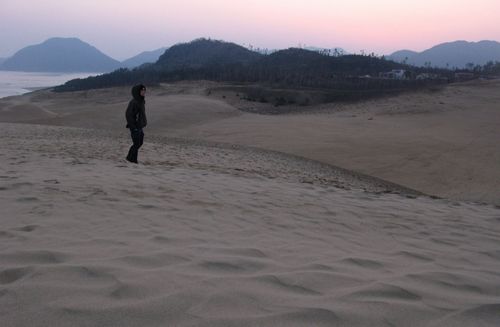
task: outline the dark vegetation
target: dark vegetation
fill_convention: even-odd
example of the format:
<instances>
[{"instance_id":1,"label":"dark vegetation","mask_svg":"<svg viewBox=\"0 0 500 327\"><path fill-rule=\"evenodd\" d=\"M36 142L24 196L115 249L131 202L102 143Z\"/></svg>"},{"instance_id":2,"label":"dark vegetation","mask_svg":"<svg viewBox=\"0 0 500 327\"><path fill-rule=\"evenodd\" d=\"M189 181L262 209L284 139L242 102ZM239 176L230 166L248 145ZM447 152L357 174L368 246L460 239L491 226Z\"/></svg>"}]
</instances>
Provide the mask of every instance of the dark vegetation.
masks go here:
<instances>
[{"instance_id":1,"label":"dark vegetation","mask_svg":"<svg viewBox=\"0 0 500 327\"><path fill-rule=\"evenodd\" d=\"M354 55L332 56L328 54L296 48L278 51L268 55L261 54L232 43L204 39L200 39L188 43L176 45L170 48L153 64L147 64L131 70L119 69L111 73L89 78L73 80L55 88L57 92L72 91L130 85L140 82L149 85L186 80L206 80L239 84L238 90L246 100L272 103L277 106L291 104L305 105L324 102L356 100L430 87L454 81L455 71L428 67L415 67L387 60L371 55ZM378 78L380 73L402 68L406 73L405 79L396 79ZM499 63L484 66L482 71L493 74L499 71ZM416 79L419 74L433 75L431 79Z\"/></svg>"},{"instance_id":2,"label":"dark vegetation","mask_svg":"<svg viewBox=\"0 0 500 327\"><path fill-rule=\"evenodd\" d=\"M487 78L490 77L496 78L500 78L500 62L496 62L490 61L483 66L476 65L471 70L471 65L469 65L468 70L470 71L472 70L476 76L482 76Z\"/></svg>"}]
</instances>

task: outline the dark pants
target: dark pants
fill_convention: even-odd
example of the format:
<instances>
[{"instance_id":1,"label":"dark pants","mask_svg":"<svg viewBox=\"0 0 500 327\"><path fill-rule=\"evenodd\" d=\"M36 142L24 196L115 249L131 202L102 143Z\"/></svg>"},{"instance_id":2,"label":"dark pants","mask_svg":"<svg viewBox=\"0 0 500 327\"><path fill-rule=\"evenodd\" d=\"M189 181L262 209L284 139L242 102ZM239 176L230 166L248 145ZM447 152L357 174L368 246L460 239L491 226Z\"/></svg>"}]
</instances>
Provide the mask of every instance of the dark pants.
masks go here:
<instances>
[{"instance_id":1,"label":"dark pants","mask_svg":"<svg viewBox=\"0 0 500 327\"><path fill-rule=\"evenodd\" d=\"M131 128L131 136L133 143L133 144L130 148L126 159L131 162L136 163L138 162L138 152L139 148L143 145L144 135L142 129L137 130L133 131Z\"/></svg>"}]
</instances>

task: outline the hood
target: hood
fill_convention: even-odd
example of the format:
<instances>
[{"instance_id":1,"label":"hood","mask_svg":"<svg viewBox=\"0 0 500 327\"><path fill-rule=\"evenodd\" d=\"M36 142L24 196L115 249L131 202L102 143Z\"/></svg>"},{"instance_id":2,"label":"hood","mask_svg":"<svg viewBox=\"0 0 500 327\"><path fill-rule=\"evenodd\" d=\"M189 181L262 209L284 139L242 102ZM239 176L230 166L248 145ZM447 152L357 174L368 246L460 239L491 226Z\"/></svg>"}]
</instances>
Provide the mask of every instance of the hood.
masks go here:
<instances>
[{"instance_id":1,"label":"hood","mask_svg":"<svg viewBox=\"0 0 500 327\"><path fill-rule=\"evenodd\" d=\"M141 88L142 89L146 87L142 84L137 84L139 85L135 85L131 90L131 93L134 99L140 102L144 102L145 101L144 97L140 95Z\"/></svg>"}]
</instances>

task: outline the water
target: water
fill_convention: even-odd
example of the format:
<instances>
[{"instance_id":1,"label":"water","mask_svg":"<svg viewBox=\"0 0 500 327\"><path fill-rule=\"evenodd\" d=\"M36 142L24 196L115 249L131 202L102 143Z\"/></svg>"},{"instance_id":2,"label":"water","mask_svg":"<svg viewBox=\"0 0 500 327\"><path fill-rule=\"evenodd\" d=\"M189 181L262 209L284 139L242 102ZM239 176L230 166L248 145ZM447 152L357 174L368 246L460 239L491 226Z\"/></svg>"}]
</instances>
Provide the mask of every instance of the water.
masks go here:
<instances>
[{"instance_id":1,"label":"water","mask_svg":"<svg viewBox=\"0 0 500 327\"><path fill-rule=\"evenodd\" d=\"M15 95L19 95L39 89L63 84L70 80L78 78L84 78L90 76L94 76L102 73L50 73L30 72L0 71L0 98Z\"/></svg>"}]
</instances>

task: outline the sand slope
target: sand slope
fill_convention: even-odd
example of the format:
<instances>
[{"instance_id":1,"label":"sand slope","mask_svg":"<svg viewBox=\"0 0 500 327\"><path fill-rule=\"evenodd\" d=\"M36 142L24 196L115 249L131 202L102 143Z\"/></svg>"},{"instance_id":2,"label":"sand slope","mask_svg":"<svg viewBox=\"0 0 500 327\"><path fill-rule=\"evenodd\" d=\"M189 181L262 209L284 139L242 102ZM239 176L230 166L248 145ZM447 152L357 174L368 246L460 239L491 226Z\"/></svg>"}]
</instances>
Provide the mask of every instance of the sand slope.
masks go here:
<instances>
[{"instance_id":1,"label":"sand slope","mask_svg":"<svg viewBox=\"0 0 500 327\"><path fill-rule=\"evenodd\" d=\"M171 131L174 135L249 145L295 154L381 178L427 193L453 199L479 201L500 204L500 104L500 81L483 81L449 86L440 91L405 94L395 97L352 104L332 104L303 109L303 113L274 116L247 114Z\"/></svg>"},{"instance_id":2,"label":"sand slope","mask_svg":"<svg viewBox=\"0 0 500 327\"><path fill-rule=\"evenodd\" d=\"M243 101L233 93L212 91L209 97L207 88L217 89L217 83L203 82L170 84L148 90L147 107L150 124L147 129L148 137L152 134L251 146L284 152L312 159L383 179L430 194L453 199L500 204L500 91L500 81L485 81L451 85L441 90L406 94L396 97L353 104L332 104L306 108L307 112L277 116L250 114L237 109L254 106L263 111L268 105ZM102 90L57 94L45 91L0 100L0 122L27 122L41 124L82 127L123 133L125 108L130 96L128 87Z\"/></svg>"},{"instance_id":3,"label":"sand slope","mask_svg":"<svg viewBox=\"0 0 500 327\"><path fill-rule=\"evenodd\" d=\"M126 131L120 132L17 124L0 124L0 218L0 317L2 326L408 326L498 326L500 322L500 211L498 207L432 199L344 171L281 154L244 148L150 137L141 153L142 165L125 164L122 159L129 144Z\"/></svg>"}]
</instances>

